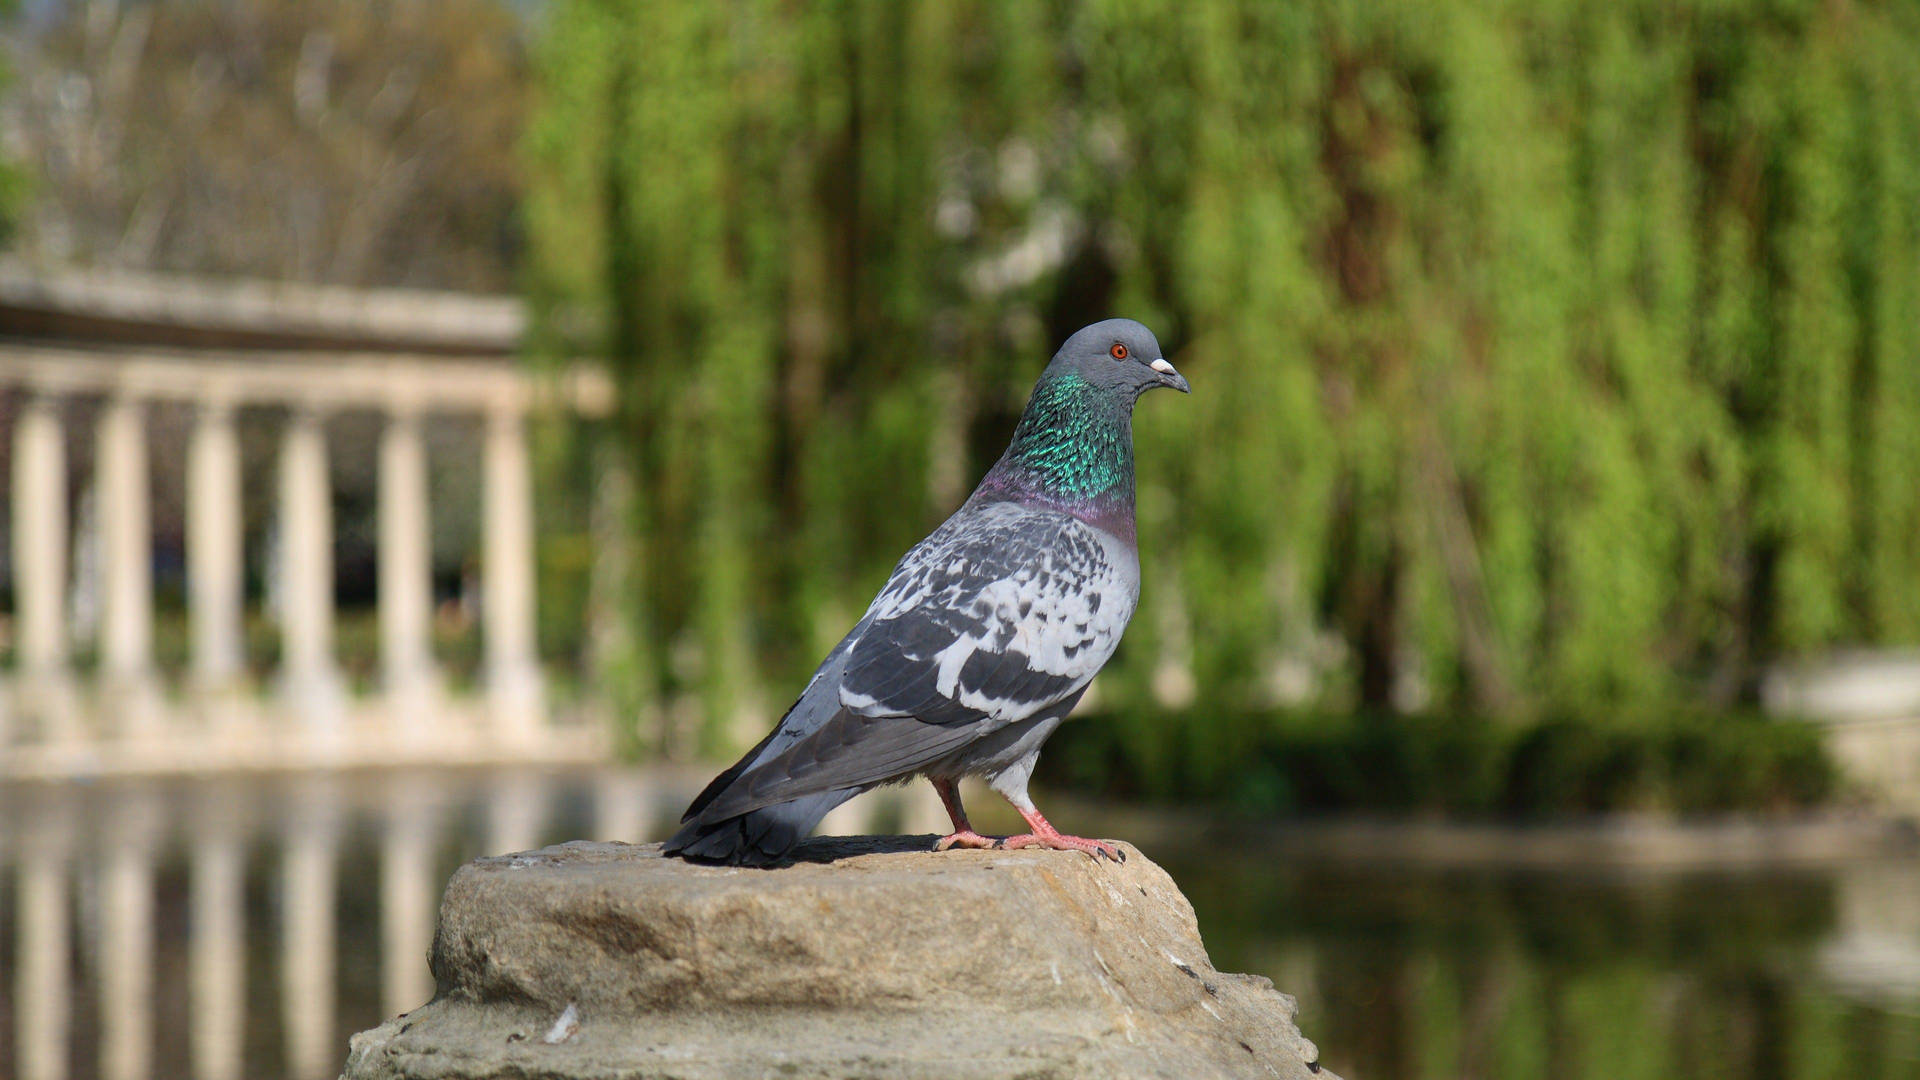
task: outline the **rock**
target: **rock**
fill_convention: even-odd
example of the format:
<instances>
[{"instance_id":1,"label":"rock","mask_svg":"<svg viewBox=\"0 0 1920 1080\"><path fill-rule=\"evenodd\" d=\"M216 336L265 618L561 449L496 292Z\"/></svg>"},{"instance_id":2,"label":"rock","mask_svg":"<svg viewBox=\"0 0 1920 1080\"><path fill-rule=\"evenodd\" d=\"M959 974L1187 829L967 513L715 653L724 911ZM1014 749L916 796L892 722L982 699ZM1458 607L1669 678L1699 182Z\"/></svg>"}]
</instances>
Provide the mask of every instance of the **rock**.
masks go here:
<instances>
[{"instance_id":1,"label":"rock","mask_svg":"<svg viewBox=\"0 0 1920 1080\"><path fill-rule=\"evenodd\" d=\"M352 1038L345 1080L413 1078L934 1078L953 1080L1072 1077L1309 1078L1318 1054L1295 1026L1296 1003L1262 977L1216 972L1202 947L1191 907L1165 872L1130 847L1123 865L1047 850L929 852L930 837L809 840L793 865L773 870L703 867L663 857L658 847L582 842L468 863L453 876L443 902L431 960L439 991L431 1003Z\"/></svg>"}]
</instances>

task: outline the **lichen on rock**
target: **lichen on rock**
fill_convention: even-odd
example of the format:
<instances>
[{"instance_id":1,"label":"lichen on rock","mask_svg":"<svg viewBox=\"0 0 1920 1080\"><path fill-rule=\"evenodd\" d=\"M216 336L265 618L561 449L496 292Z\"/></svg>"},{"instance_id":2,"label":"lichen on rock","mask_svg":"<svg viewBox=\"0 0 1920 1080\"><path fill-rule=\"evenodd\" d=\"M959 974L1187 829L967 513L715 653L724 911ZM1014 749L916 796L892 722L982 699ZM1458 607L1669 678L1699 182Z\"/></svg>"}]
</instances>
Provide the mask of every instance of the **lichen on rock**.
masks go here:
<instances>
[{"instance_id":1,"label":"lichen on rock","mask_svg":"<svg viewBox=\"0 0 1920 1080\"><path fill-rule=\"evenodd\" d=\"M662 856L658 846L581 842L469 863L456 872L445 894L431 960L438 988L433 1002L353 1038L344 1080L523 1077L615 1078L852 1077L981 1080L1052 1077L1311 1077L1317 1052L1295 1027L1295 1002L1262 977L1216 972L1201 943L1191 907L1166 873L1131 847L1123 865L1045 850L928 852L929 837L809 840L793 864L773 871L698 866Z\"/></svg>"}]
</instances>

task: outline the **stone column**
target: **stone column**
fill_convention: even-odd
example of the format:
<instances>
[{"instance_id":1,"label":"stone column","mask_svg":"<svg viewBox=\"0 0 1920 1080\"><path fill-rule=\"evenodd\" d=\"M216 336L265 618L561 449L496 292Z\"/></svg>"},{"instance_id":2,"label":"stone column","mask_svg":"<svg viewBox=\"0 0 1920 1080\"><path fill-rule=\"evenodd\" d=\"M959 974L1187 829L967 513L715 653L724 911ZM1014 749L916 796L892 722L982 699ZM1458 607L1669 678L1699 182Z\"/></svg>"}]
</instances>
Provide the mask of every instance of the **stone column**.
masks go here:
<instances>
[{"instance_id":1,"label":"stone column","mask_svg":"<svg viewBox=\"0 0 1920 1080\"><path fill-rule=\"evenodd\" d=\"M420 724L431 719L431 698L436 685L431 646L431 527L427 459L420 416L411 408L397 408L389 413L381 442L379 492L379 611L383 673L386 689L412 734L422 734Z\"/></svg>"},{"instance_id":2,"label":"stone column","mask_svg":"<svg viewBox=\"0 0 1920 1080\"><path fill-rule=\"evenodd\" d=\"M98 420L96 461L101 550L102 611L100 653L102 677L124 729L134 732L150 729L158 719L157 698L152 662L153 608L152 604L150 491L145 404L127 395L115 395L106 400Z\"/></svg>"},{"instance_id":3,"label":"stone column","mask_svg":"<svg viewBox=\"0 0 1920 1080\"><path fill-rule=\"evenodd\" d=\"M200 690L210 692L234 690L243 672L243 516L241 490L241 454L233 406L225 402L208 402L200 407L188 450L187 501L187 554L193 677Z\"/></svg>"},{"instance_id":4,"label":"stone column","mask_svg":"<svg viewBox=\"0 0 1920 1080\"><path fill-rule=\"evenodd\" d=\"M13 563L18 621L18 658L22 707L40 719L44 737L62 742L76 735L68 657L66 612L68 517L65 440L57 401L38 395L28 398L17 419L14 434L12 492Z\"/></svg>"},{"instance_id":5,"label":"stone column","mask_svg":"<svg viewBox=\"0 0 1920 1080\"><path fill-rule=\"evenodd\" d=\"M280 590L282 633L283 690L297 714L323 730L337 726L342 712L342 691L334 656L334 617L331 494L324 418L313 409L297 408L290 414L283 438L280 465Z\"/></svg>"},{"instance_id":6,"label":"stone column","mask_svg":"<svg viewBox=\"0 0 1920 1080\"><path fill-rule=\"evenodd\" d=\"M487 417L484 458L483 573L484 638L490 701L496 723L503 734L517 741L531 741L537 734L542 712L540 676L536 658L534 592L534 513L529 459L523 418L518 411L496 407Z\"/></svg>"}]
</instances>

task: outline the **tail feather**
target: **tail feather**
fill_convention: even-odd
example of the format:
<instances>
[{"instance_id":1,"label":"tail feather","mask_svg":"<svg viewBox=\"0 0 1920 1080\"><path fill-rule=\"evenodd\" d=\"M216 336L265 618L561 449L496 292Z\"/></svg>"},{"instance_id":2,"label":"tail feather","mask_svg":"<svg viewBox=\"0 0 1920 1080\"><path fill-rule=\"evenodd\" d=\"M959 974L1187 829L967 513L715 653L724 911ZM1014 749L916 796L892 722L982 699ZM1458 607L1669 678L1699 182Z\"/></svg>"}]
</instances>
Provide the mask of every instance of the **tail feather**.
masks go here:
<instances>
[{"instance_id":1,"label":"tail feather","mask_svg":"<svg viewBox=\"0 0 1920 1080\"><path fill-rule=\"evenodd\" d=\"M772 731L731 766L716 777L698 794L679 820L684 824L697 816L755 762L780 731L777 725Z\"/></svg>"},{"instance_id":2,"label":"tail feather","mask_svg":"<svg viewBox=\"0 0 1920 1080\"><path fill-rule=\"evenodd\" d=\"M825 815L836 806L857 794L859 789L845 789L809 795L789 802L763 807L736 816L709 821L694 816L665 844L665 853L697 861L743 866L768 866L780 863L800 840L805 838Z\"/></svg>"}]
</instances>

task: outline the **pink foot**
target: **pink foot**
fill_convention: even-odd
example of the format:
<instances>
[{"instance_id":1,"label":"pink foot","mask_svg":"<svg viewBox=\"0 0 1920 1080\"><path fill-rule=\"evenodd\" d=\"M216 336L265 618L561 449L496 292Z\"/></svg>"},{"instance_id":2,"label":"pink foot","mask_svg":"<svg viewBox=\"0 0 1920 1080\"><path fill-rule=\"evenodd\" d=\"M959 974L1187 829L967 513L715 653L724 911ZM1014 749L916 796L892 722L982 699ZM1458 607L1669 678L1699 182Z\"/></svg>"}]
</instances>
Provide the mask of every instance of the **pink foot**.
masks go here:
<instances>
[{"instance_id":1,"label":"pink foot","mask_svg":"<svg viewBox=\"0 0 1920 1080\"><path fill-rule=\"evenodd\" d=\"M1055 832L1043 833L1036 832L1027 834L1006 837L996 845L1006 849L1017 849L1027 847L1040 847L1057 850L1073 850L1085 852L1097 858L1103 858L1118 862L1125 862L1125 852L1114 842L1076 837Z\"/></svg>"},{"instance_id":2,"label":"pink foot","mask_svg":"<svg viewBox=\"0 0 1920 1080\"><path fill-rule=\"evenodd\" d=\"M1036 846L1059 850L1074 850L1086 852L1097 859L1104 858L1118 862L1125 862L1125 853L1118 845L1110 841L1095 840L1061 834L1035 809L1020 808L1019 812L1033 831L1029 834L1006 837L998 846L1008 849Z\"/></svg>"},{"instance_id":3,"label":"pink foot","mask_svg":"<svg viewBox=\"0 0 1920 1080\"><path fill-rule=\"evenodd\" d=\"M995 839L980 835L972 829L962 806L956 783L950 779L930 778L948 813L955 831L939 840L934 847L934 851L945 851L955 847L966 848L993 848L996 843Z\"/></svg>"},{"instance_id":4,"label":"pink foot","mask_svg":"<svg viewBox=\"0 0 1920 1080\"><path fill-rule=\"evenodd\" d=\"M998 843L995 839L980 835L969 828L957 831L940 839L934 847L934 851L944 851L953 848L992 848Z\"/></svg>"}]
</instances>

